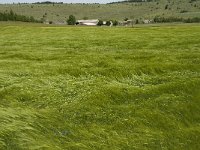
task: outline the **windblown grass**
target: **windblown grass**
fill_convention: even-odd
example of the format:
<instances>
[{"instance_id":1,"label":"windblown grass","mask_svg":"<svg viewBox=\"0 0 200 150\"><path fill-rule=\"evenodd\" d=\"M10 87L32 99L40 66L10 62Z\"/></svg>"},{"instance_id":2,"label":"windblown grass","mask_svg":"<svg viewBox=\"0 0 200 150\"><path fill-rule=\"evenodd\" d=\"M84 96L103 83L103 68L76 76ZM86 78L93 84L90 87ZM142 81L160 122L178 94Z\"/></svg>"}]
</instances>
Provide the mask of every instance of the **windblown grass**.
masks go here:
<instances>
[{"instance_id":1,"label":"windblown grass","mask_svg":"<svg viewBox=\"0 0 200 150\"><path fill-rule=\"evenodd\" d=\"M63 27L25 26L16 24L7 26L1 25L0 32L0 149L54 149L75 149L110 149L114 150L125 149L192 149L196 150L200 148L200 101L199 89L200 81L200 26L196 25L171 26L134 28L111 28Z\"/></svg>"}]
</instances>

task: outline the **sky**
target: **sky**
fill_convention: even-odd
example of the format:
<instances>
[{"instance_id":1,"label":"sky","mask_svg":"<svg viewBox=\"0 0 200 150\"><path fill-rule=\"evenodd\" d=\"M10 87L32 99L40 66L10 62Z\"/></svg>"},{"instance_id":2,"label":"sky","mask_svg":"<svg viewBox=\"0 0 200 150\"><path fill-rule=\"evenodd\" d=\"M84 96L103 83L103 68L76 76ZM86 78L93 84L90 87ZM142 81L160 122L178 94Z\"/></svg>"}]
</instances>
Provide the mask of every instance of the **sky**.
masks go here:
<instances>
[{"instance_id":1,"label":"sky","mask_svg":"<svg viewBox=\"0 0 200 150\"><path fill-rule=\"evenodd\" d=\"M106 3L120 1L118 0L0 0L0 3L19 3L17 2L23 3L27 2L28 3L38 2L45 1L60 2L69 3Z\"/></svg>"}]
</instances>

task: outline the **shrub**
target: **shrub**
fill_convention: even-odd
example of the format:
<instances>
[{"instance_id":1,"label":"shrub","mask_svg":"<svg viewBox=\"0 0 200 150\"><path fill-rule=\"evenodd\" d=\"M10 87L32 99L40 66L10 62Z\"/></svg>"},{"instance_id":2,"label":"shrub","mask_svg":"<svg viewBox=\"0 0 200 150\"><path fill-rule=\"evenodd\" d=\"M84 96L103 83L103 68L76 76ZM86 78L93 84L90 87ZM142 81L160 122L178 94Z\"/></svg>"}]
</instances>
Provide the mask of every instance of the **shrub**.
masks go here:
<instances>
[{"instance_id":1,"label":"shrub","mask_svg":"<svg viewBox=\"0 0 200 150\"><path fill-rule=\"evenodd\" d=\"M75 25L76 24L76 20L75 16L71 15L70 15L67 21L68 25Z\"/></svg>"},{"instance_id":2,"label":"shrub","mask_svg":"<svg viewBox=\"0 0 200 150\"><path fill-rule=\"evenodd\" d=\"M165 10L168 9L168 5L165 5Z\"/></svg>"},{"instance_id":3,"label":"shrub","mask_svg":"<svg viewBox=\"0 0 200 150\"><path fill-rule=\"evenodd\" d=\"M118 21L116 20L113 21L113 26L117 26L118 25Z\"/></svg>"},{"instance_id":4,"label":"shrub","mask_svg":"<svg viewBox=\"0 0 200 150\"><path fill-rule=\"evenodd\" d=\"M128 21L128 20L127 16L124 20L124 21Z\"/></svg>"},{"instance_id":5,"label":"shrub","mask_svg":"<svg viewBox=\"0 0 200 150\"><path fill-rule=\"evenodd\" d=\"M135 24L139 24L139 20L137 19L136 18Z\"/></svg>"},{"instance_id":6,"label":"shrub","mask_svg":"<svg viewBox=\"0 0 200 150\"><path fill-rule=\"evenodd\" d=\"M111 25L111 21L106 21L106 25L109 26Z\"/></svg>"},{"instance_id":7,"label":"shrub","mask_svg":"<svg viewBox=\"0 0 200 150\"><path fill-rule=\"evenodd\" d=\"M103 21L101 20L100 19L97 25L100 26L104 25L103 24Z\"/></svg>"},{"instance_id":8,"label":"shrub","mask_svg":"<svg viewBox=\"0 0 200 150\"><path fill-rule=\"evenodd\" d=\"M180 13L185 13L189 11L186 10L181 10Z\"/></svg>"}]
</instances>

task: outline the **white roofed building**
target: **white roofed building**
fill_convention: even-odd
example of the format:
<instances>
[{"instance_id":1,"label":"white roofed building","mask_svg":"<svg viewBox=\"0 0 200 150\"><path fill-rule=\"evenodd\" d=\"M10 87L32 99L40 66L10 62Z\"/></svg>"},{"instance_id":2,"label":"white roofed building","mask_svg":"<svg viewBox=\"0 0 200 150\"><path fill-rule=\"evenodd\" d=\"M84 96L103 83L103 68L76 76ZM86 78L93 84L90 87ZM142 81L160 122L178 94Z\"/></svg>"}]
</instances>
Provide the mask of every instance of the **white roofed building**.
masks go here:
<instances>
[{"instance_id":1,"label":"white roofed building","mask_svg":"<svg viewBox=\"0 0 200 150\"><path fill-rule=\"evenodd\" d=\"M77 24L80 25L92 26L96 26L98 24L99 20L98 19L94 19L92 20L77 20Z\"/></svg>"}]
</instances>

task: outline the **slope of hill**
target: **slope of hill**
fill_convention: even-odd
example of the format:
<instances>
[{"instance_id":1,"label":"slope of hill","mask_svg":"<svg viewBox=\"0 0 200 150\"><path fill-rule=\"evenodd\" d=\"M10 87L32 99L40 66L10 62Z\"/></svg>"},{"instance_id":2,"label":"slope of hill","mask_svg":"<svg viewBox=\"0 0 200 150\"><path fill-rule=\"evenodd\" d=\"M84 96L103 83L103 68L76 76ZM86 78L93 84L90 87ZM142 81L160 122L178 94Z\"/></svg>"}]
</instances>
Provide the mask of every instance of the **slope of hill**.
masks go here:
<instances>
[{"instance_id":1,"label":"slope of hill","mask_svg":"<svg viewBox=\"0 0 200 150\"><path fill-rule=\"evenodd\" d=\"M85 17L92 19L96 18L101 19L112 19L123 20L125 17L139 19L151 19L158 15L166 17L170 16L187 18L190 17L200 17L200 0L167 0L169 1L163 0L159 0L161 1L149 2L116 3L112 4L20 4L0 5L0 12L9 11L11 8L15 12L19 14L32 16L38 19L43 18L47 20L58 21L64 21L71 14L75 15L78 19L82 19Z\"/></svg>"}]
</instances>

